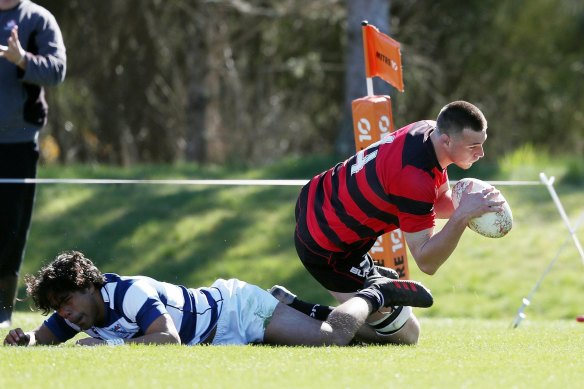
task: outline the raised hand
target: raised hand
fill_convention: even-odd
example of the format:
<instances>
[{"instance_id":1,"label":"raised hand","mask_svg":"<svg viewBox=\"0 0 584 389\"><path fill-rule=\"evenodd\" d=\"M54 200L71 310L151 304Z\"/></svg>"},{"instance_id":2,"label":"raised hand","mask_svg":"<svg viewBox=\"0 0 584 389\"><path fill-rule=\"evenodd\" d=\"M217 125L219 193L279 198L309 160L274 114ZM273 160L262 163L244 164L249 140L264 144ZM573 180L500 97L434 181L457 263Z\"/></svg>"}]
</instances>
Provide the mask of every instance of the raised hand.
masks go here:
<instances>
[{"instance_id":1,"label":"raised hand","mask_svg":"<svg viewBox=\"0 0 584 389\"><path fill-rule=\"evenodd\" d=\"M0 58L4 58L22 68L24 68L26 61L26 52L23 48L19 40L18 33L18 26L15 26L12 30L7 42L7 46L0 45Z\"/></svg>"}]
</instances>

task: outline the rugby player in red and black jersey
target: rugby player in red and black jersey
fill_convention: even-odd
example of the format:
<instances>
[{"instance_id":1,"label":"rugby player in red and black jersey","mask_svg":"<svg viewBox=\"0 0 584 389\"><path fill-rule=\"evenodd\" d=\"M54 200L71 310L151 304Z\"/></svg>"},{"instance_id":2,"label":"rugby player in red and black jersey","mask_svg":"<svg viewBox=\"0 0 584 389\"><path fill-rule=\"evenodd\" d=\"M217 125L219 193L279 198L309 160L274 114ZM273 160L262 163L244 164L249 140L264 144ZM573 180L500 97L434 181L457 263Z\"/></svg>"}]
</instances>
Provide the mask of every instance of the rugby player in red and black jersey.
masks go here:
<instances>
[{"instance_id":1,"label":"rugby player in red and black jersey","mask_svg":"<svg viewBox=\"0 0 584 389\"><path fill-rule=\"evenodd\" d=\"M446 167L453 164L465 170L484 156L483 145L487 138L487 122L482 112L474 105L464 101L456 101L447 105L440 111L436 120L424 120L407 125L339 164L311 179L301 191L296 206L296 218L295 241L298 254L303 264L313 277L331 293L340 304L363 288L368 277L379 275L368 252L380 235L399 228L403 231L406 242L417 265L423 273L434 274L453 252L470 219L492 211L500 211L502 202L494 200L499 193L492 189L470 194L470 184L462 196L459 207L455 210L452 202ZM388 309L370 316L368 323L358 334L363 339L369 341L413 344L417 342L419 335L419 323L409 308L395 307L400 313ZM435 218L449 219L440 231L435 230Z\"/></svg>"}]
</instances>

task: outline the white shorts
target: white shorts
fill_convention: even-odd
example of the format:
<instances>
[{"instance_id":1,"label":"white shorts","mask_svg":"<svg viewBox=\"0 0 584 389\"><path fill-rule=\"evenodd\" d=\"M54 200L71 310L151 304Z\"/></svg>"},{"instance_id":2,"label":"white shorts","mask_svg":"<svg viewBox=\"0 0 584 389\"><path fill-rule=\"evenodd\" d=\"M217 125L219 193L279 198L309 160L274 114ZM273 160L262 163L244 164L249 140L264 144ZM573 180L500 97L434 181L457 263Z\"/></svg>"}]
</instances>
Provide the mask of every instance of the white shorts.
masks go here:
<instances>
[{"instance_id":1,"label":"white shorts","mask_svg":"<svg viewBox=\"0 0 584 389\"><path fill-rule=\"evenodd\" d=\"M268 292L257 286L235 279L226 280L219 279L213 283L212 287L217 288L224 300L219 306L220 311L215 335L212 345L239 345L253 343L261 343L264 338L265 329L271 318L278 301Z\"/></svg>"}]
</instances>

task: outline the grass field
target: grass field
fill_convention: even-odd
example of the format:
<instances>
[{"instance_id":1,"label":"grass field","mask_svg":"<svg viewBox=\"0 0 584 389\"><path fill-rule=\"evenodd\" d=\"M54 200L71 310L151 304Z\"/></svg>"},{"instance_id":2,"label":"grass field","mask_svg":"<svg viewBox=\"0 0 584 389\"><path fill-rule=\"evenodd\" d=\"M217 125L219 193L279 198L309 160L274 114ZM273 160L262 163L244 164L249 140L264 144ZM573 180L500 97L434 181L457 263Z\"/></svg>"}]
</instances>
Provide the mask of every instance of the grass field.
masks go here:
<instances>
[{"instance_id":1,"label":"grass field","mask_svg":"<svg viewBox=\"0 0 584 389\"><path fill-rule=\"evenodd\" d=\"M499 320L425 318L422 323L424 329L421 341L417 346L368 346L315 348L254 346L149 346L81 348L66 344L58 347L20 348L0 348L0 387L15 389L23 388L122 387L147 388L279 388L499 388L525 388L576 387L583 379L581 358L584 339L583 325L572 321L544 321L530 322L516 329L510 329L507 322ZM15 325L29 326L39 322L39 315L19 313Z\"/></svg>"},{"instance_id":2,"label":"grass field","mask_svg":"<svg viewBox=\"0 0 584 389\"><path fill-rule=\"evenodd\" d=\"M416 347L288 348L255 346L245 347L135 347L88 349L69 347L26 349L0 348L0 388L124 385L134 387L266 388L461 387L527 387L574 386L584 378L579 359L584 338L584 324L575 323L574 317L584 313L584 266L571 241L563 246L569 235L545 187L541 186L499 187L513 208L514 229L503 239L487 239L467 230L454 254L435 276L424 275L410 262L411 277L421 281L434 291L435 303L431 309L415 311L422 323L422 338ZM207 285L217 278L237 277L266 288L280 282L306 299L322 303L333 303L329 295L307 274L297 258L292 241L294 205L299 187L231 187L144 185L40 185L22 274L33 272L61 251L73 249L84 251L103 270L129 275L141 274L189 286ZM332 158L324 157L284 161L263 169L201 169L192 165L135 167L126 169L99 166L61 167L41 167L40 178L98 178L199 179L203 178L306 179L333 164ZM512 156L493 168L484 164L468 172L451 171L451 179L474 177L489 180L518 180L537 181L540 170L558 177L556 189L572 222L584 214L584 184L582 164L536 159L528 155ZM517 330L509 329L524 296L528 294L550 262L558 258L527 309L527 318ZM28 302L18 302L15 323L28 329L43 320L38 314L26 313ZM576 234L584 242L584 226ZM19 296L25 295L21 284Z\"/></svg>"},{"instance_id":3,"label":"grass field","mask_svg":"<svg viewBox=\"0 0 584 389\"><path fill-rule=\"evenodd\" d=\"M207 285L217 278L237 277L267 288L276 283L285 285L306 299L324 303L332 303L331 297L307 273L297 258L292 239L294 224L294 206L299 187L135 185L40 185L22 274L32 272L61 251L71 249L82 250L104 270L127 274L142 274L190 286ZM514 214L514 229L502 239L484 238L469 230L463 236L456 251L441 269L432 277L420 273L412 260L410 267L412 278L421 280L434 292L436 303L431 309L420 312L420 316L496 319L512 320L518 307L569 236L568 232L545 187L539 186L500 187L510 204ZM41 177L151 178L279 178L304 179L332 164L328 158L287 161L263 169L234 171L230 169L200 169L191 165L171 167L138 167L127 169L100 167L54 167L41 169ZM572 242L568 242L536 294L527 312L530 319L572 319L583 312L584 267ZM527 166L516 162L513 169L504 166L492 171L464 172L468 176L492 180L518 180L537 181L540 169L558 177L557 191L571 220L575 220L584 213L584 182L579 185L562 184L562 172L558 166ZM580 240L584 242L584 226L576 232ZM18 309L27 309L27 303L20 303Z\"/></svg>"}]
</instances>

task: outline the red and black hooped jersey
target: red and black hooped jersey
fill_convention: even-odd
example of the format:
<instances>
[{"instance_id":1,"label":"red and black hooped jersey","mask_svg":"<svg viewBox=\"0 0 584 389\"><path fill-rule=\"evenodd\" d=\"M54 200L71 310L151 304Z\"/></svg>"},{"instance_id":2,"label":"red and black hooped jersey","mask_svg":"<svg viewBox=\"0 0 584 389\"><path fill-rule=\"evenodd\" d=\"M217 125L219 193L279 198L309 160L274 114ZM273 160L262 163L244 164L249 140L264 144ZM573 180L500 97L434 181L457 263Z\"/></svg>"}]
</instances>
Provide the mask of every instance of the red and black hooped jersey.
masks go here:
<instances>
[{"instance_id":1,"label":"red and black hooped jersey","mask_svg":"<svg viewBox=\"0 0 584 389\"><path fill-rule=\"evenodd\" d=\"M307 242L313 241L326 250L335 251L348 251L361 246L367 241L389 231L400 228L405 232L417 232L435 226L434 204L438 194L438 188L448 181L447 172L439 165L430 136L436 125L435 121L422 121L408 125L389 135L336 166L314 177L302 190L298 201L297 228L301 238Z\"/></svg>"}]
</instances>

